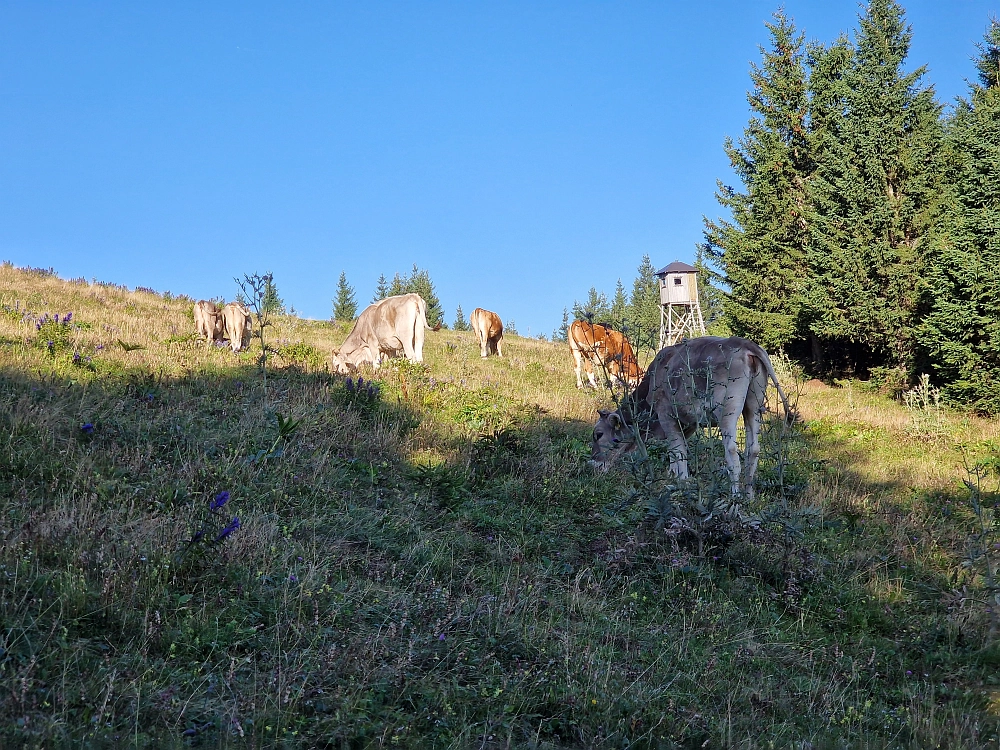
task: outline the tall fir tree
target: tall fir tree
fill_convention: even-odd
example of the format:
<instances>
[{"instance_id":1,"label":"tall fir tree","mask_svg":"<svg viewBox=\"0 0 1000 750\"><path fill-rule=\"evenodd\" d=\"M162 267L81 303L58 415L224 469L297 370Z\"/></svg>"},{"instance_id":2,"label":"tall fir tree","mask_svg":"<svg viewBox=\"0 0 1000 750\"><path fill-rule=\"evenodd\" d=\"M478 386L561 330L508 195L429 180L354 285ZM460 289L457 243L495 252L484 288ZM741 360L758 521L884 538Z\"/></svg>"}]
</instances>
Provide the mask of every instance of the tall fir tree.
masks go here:
<instances>
[{"instance_id":1,"label":"tall fir tree","mask_svg":"<svg viewBox=\"0 0 1000 750\"><path fill-rule=\"evenodd\" d=\"M804 317L831 364L863 373L873 367L909 368L913 360L919 284L928 233L934 222L940 193L941 139L940 108L930 87L921 87L924 66L906 75L903 70L912 35L901 8L894 0L871 0L860 22L853 58L832 92L826 146L810 184L808 281L803 308Z\"/></svg>"},{"instance_id":2,"label":"tall fir tree","mask_svg":"<svg viewBox=\"0 0 1000 750\"><path fill-rule=\"evenodd\" d=\"M380 274L372 301L373 303L386 298L386 297L390 296L390 288L387 280L384 274Z\"/></svg>"},{"instance_id":3,"label":"tall fir tree","mask_svg":"<svg viewBox=\"0 0 1000 750\"><path fill-rule=\"evenodd\" d=\"M417 293L423 298L427 305L426 315L428 324L434 327L438 326L447 327L444 321L444 311L427 270L418 268L414 263L411 273L404 281L403 285L404 293Z\"/></svg>"},{"instance_id":4,"label":"tall fir tree","mask_svg":"<svg viewBox=\"0 0 1000 750\"><path fill-rule=\"evenodd\" d=\"M568 332L570 325L569 313L568 308L564 307L561 324L558 328L554 329L552 336L552 341L564 343L568 341Z\"/></svg>"},{"instance_id":5,"label":"tall fir tree","mask_svg":"<svg viewBox=\"0 0 1000 750\"><path fill-rule=\"evenodd\" d=\"M610 319L614 327L619 330L631 329L631 322L629 319L629 310L628 299L623 285L621 279L617 279L615 294L610 305Z\"/></svg>"},{"instance_id":6,"label":"tall fir tree","mask_svg":"<svg viewBox=\"0 0 1000 750\"><path fill-rule=\"evenodd\" d=\"M464 315L461 305L457 305L455 319L452 326L452 329L458 331L466 331L470 330L470 325Z\"/></svg>"},{"instance_id":7,"label":"tall fir tree","mask_svg":"<svg viewBox=\"0 0 1000 750\"><path fill-rule=\"evenodd\" d=\"M969 100L960 100L947 129L946 141L951 164L951 178L943 215L931 244L933 253L924 290L928 313L919 330L919 344L924 357L921 364L930 368L949 400L960 402L984 413L1000 414L1000 21L992 20L976 60L978 80L970 84Z\"/></svg>"},{"instance_id":8,"label":"tall fir tree","mask_svg":"<svg viewBox=\"0 0 1000 750\"><path fill-rule=\"evenodd\" d=\"M583 303L574 300L573 314L576 319L587 320L594 323L609 323L611 316L606 294L598 291L595 287L591 287L589 291L587 300Z\"/></svg>"},{"instance_id":9,"label":"tall fir tree","mask_svg":"<svg viewBox=\"0 0 1000 750\"><path fill-rule=\"evenodd\" d=\"M660 301L659 281L656 275L656 267L652 264L649 254L643 255L634 280L629 306L628 318L630 330L630 339L635 347L645 349L654 349L658 346L661 310Z\"/></svg>"},{"instance_id":10,"label":"tall fir tree","mask_svg":"<svg viewBox=\"0 0 1000 750\"><path fill-rule=\"evenodd\" d=\"M813 169L807 123L809 107L803 37L782 10L766 26L771 36L770 49L761 48L761 65L751 64L752 89L747 96L753 115L738 144L727 138L724 148L733 169L743 184L745 193L719 182L716 198L731 213L732 220L705 221L706 254L721 273L717 278L731 290L722 302L732 332L754 340L769 349L780 349L806 338L801 315L808 237L807 180ZM705 274L704 283L710 283L712 274Z\"/></svg>"},{"instance_id":11,"label":"tall fir tree","mask_svg":"<svg viewBox=\"0 0 1000 750\"><path fill-rule=\"evenodd\" d=\"M407 287L407 285L402 276L397 271L394 276L389 288L387 296L396 296L404 294L410 291Z\"/></svg>"},{"instance_id":12,"label":"tall fir tree","mask_svg":"<svg viewBox=\"0 0 1000 750\"><path fill-rule=\"evenodd\" d=\"M353 320L357 315L357 306L354 289L348 284L346 272L342 272L339 279L337 289L337 295L333 302L333 315L335 321L342 322L348 322Z\"/></svg>"},{"instance_id":13,"label":"tall fir tree","mask_svg":"<svg viewBox=\"0 0 1000 750\"><path fill-rule=\"evenodd\" d=\"M285 314L285 307L284 302L279 295L278 290L273 280L273 274L269 271L264 278L264 291L261 303L262 309L271 314Z\"/></svg>"}]
</instances>

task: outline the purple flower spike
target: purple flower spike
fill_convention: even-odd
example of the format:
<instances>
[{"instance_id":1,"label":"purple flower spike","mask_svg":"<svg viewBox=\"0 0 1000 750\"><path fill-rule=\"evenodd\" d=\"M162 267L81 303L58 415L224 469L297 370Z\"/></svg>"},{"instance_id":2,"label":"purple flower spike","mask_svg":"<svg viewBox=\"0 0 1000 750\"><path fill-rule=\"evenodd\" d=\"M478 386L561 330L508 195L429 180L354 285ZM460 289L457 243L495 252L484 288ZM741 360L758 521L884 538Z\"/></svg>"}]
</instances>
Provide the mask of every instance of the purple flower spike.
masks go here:
<instances>
[{"instance_id":1,"label":"purple flower spike","mask_svg":"<svg viewBox=\"0 0 1000 750\"><path fill-rule=\"evenodd\" d=\"M359 376L358 379L357 383L357 387L359 392L363 389L364 385L364 381L363 377Z\"/></svg>"},{"instance_id":2,"label":"purple flower spike","mask_svg":"<svg viewBox=\"0 0 1000 750\"><path fill-rule=\"evenodd\" d=\"M352 377L347 377L345 384L346 390L350 393L354 393L354 383Z\"/></svg>"},{"instance_id":3,"label":"purple flower spike","mask_svg":"<svg viewBox=\"0 0 1000 750\"><path fill-rule=\"evenodd\" d=\"M57 323L59 323L59 315L57 312L54 316L54 321Z\"/></svg>"},{"instance_id":4,"label":"purple flower spike","mask_svg":"<svg viewBox=\"0 0 1000 750\"><path fill-rule=\"evenodd\" d=\"M215 542L219 542L226 538L235 531L240 528L241 525L238 517L234 517L232 521L225 527L221 531L215 539Z\"/></svg>"},{"instance_id":5,"label":"purple flower spike","mask_svg":"<svg viewBox=\"0 0 1000 750\"><path fill-rule=\"evenodd\" d=\"M89 435L93 432L95 428L93 423L88 423L81 424L81 431L85 434Z\"/></svg>"},{"instance_id":6,"label":"purple flower spike","mask_svg":"<svg viewBox=\"0 0 1000 750\"><path fill-rule=\"evenodd\" d=\"M214 511L224 506L228 501L230 497L230 492L223 490L217 494L210 504L210 510Z\"/></svg>"},{"instance_id":7,"label":"purple flower spike","mask_svg":"<svg viewBox=\"0 0 1000 750\"><path fill-rule=\"evenodd\" d=\"M73 312L68 312L70 313L67 313L63 320L64 324L69 324L72 319Z\"/></svg>"},{"instance_id":8,"label":"purple flower spike","mask_svg":"<svg viewBox=\"0 0 1000 750\"><path fill-rule=\"evenodd\" d=\"M75 352L73 356L73 363L75 364L79 364L81 360L81 355L77 352Z\"/></svg>"}]
</instances>

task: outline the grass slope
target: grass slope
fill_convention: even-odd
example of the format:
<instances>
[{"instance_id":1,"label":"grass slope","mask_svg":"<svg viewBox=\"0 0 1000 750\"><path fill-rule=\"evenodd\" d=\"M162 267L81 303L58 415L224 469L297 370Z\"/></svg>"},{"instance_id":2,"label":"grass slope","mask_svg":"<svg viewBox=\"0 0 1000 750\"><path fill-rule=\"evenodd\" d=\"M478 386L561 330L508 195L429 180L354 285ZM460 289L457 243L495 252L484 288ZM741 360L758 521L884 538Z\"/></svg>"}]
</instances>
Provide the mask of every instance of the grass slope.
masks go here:
<instances>
[{"instance_id":1,"label":"grass slope","mask_svg":"<svg viewBox=\"0 0 1000 750\"><path fill-rule=\"evenodd\" d=\"M797 564L769 557L775 546L734 545L699 559L648 520L627 472L596 476L585 465L598 395L575 390L569 353L561 346L509 336L506 358L482 361L469 333L428 333L425 367L399 362L379 373L377 390L358 390L326 370L330 348L347 334L329 323L282 318L272 334L281 352L264 392L253 355L206 347L193 337L189 300L4 267L0 268L0 745L7 746L139 747L996 747L999 653L974 595L983 583L962 562L974 519L961 488L961 450L990 454L997 438L996 423L938 414L932 424L872 394L806 383L798 403L805 420L800 468L810 479L798 502L813 509L815 519L793 543ZM283 438L278 417L298 420L298 429ZM209 504L224 490L231 499L213 513ZM242 525L225 536L234 515Z\"/></svg>"}]
</instances>

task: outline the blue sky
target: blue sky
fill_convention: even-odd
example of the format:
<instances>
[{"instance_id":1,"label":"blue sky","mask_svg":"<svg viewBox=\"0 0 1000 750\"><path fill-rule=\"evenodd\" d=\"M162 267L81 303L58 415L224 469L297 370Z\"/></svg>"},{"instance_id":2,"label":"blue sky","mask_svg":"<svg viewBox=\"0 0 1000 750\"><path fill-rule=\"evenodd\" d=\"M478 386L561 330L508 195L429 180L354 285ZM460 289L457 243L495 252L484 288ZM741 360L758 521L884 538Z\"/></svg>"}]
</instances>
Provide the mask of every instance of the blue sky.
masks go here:
<instances>
[{"instance_id":1,"label":"blue sky","mask_svg":"<svg viewBox=\"0 0 1000 750\"><path fill-rule=\"evenodd\" d=\"M362 304L370 300L379 274L406 273L415 263L429 271L451 322L456 305L491 308L525 334L551 333L574 298L583 300L590 285L611 292L618 277L629 287L644 252L659 266L693 257L704 215L719 216L714 181L733 181L721 145L746 127L749 63L758 60L774 2L559 2L257 3L251 2L69 3L0 1L0 257L21 265L53 267L64 277L86 277L202 297L235 295L234 275L271 269L283 298L306 317L329 318L338 275L345 270ZM940 100L951 102L974 74L971 56L1000 0L904 1L914 34L910 65L926 64ZM853 2L787 2L785 8L809 39L827 42L856 27L860 6Z\"/></svg>"}]
</instances>

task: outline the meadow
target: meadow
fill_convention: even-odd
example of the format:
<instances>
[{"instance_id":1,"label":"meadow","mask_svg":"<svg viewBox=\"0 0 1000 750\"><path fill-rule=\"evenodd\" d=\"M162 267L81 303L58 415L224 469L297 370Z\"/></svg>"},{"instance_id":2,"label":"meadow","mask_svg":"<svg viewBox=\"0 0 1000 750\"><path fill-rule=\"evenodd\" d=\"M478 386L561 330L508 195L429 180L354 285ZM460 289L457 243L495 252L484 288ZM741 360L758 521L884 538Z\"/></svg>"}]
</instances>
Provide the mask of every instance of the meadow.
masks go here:
<instances>
[{"instance_id":1,"label":"meadow","mask_svg":"<svg viewBox=\"0 0 1000 750\"><path fill-rule=\"evenodd\" d=\"M189 298L5 266L0 267L0 744L4 747L874 748L997 747L1000 721L1000 634L988 605L988 562L996 560L996 478L1000 441L997 422L938 408L930 398L908 407L857 384L804 381L786 363L779 371L800 413L777 484L765 466L759 509L781 501L786 522L713 536L700 550L669 530L628 467L597 476L587 465L592 424L608 393L576 389L568 346L508 335L503 359L481 360L471 332L428 332L423 366L397 360L362 382L329 373L330 351L349 331L332 323L280 316L268 334L276 348L264 385L254 349L238 355L196 340Z\"/></svg>"}]
</instances>

